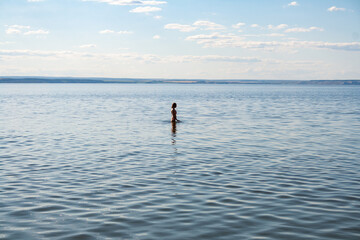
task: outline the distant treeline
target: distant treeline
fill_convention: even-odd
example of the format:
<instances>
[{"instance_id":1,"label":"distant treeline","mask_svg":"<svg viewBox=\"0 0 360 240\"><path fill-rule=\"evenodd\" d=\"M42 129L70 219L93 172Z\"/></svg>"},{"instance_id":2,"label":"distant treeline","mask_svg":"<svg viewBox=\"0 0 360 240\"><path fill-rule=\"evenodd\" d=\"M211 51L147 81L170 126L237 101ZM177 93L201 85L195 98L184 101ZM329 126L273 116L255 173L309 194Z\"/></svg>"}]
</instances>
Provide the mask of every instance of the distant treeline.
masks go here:
<instances>
[{"instance_id":1,"label":"distant treeline","mask_svg":"<svg viewBox=\"0 0 360 240\"><path fill-rule=\"evenodd\" d=\"M60 77L0 77L0 83L138 83L159 84L163 83L180 84L288 84L305 85L309 84L320 85L360 85L360 80L244 80L216 80L194 79L155 79L121 78L82 78Z\"/></svg>"}]
</instances>

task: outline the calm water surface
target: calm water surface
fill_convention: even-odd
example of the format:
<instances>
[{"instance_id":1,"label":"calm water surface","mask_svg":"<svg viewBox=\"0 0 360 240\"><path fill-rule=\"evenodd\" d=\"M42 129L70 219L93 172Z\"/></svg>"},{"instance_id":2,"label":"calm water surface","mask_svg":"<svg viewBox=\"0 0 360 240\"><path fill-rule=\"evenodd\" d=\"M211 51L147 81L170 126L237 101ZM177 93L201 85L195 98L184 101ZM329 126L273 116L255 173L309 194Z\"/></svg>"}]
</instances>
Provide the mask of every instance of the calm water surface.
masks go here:
<instances>
[{"instance_id":1,"label":"calm water surface","mask_svg":"<svg viewBox=\"0 0 360 240\"><path fill-rule=\"evenodd\" d=\"M360 239L360 87L336 86L219 85L69 84L0 84L0 239L237 239L356 239ZM173 101L178 102L178 118L183 121L173 126L170 122L170 108Z\"/></svg>"}]
</instances>

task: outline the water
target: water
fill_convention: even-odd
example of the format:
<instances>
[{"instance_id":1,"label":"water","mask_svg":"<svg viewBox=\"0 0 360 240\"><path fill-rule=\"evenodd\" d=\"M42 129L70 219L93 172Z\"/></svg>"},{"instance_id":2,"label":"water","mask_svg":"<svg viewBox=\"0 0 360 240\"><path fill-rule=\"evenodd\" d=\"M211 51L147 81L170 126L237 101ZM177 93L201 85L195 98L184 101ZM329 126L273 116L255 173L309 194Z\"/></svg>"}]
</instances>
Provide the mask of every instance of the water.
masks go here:
<instances>
[{"instance_id":1,"label":"water","mask_svg":"<svg viewBox=\"0 0 360 240\"><path fill-rule=\"evenodd\" d=\"M360 239L360 87L336 86L220 85L63 84L0 84L0 239L217 239ZM170 122L170 106L174 100L178 105L178 118L183 121L173 126Z\"/></svg>"}]
</instances>

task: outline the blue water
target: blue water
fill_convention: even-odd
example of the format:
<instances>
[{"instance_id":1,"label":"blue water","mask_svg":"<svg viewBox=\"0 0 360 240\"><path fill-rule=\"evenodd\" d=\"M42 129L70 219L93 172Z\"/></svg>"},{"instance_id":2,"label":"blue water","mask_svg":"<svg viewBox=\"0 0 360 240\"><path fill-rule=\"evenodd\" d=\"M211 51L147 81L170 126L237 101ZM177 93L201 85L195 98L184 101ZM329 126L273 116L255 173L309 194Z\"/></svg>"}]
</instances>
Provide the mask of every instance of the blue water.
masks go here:
<instances>
[{"instance_id":1,"label":"blue water","mask_svg":"<svg viewBox=\"0 0 360 240\"><path fill-rule=\"evenodd\" d=\"M112 84L0 84L0 239L227 239L315 239L360 239L360 87L351 86L216 85ZM178 118L183 121L175 125L170 124L170 108L173 101L178 103Z\"/></svg>"}]
</instances>

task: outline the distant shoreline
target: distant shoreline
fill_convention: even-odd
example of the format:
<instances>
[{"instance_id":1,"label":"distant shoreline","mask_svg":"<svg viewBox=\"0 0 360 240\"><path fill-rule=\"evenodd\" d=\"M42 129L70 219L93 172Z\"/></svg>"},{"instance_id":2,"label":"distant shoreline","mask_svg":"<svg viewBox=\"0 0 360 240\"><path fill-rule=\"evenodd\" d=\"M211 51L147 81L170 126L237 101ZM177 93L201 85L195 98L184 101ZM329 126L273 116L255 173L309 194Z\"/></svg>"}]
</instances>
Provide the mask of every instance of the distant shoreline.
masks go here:
<instances>
[{"instance_id":1,"label":"distant shoreline","mask_svg":"<svg viewBox=\"0 0 360 240\"><path fill-rule=\"evenodd\" d=\"M196 79L167 79L125 78L96 78L88 77L90 78L74 77L0 77L0 83L96 83L115 84L128 83L165 84L231 84L266 84L289 85L360 85L360 80L249 80L245 79L233 80L218 80Z\"/></svg>"}]
</instances>

